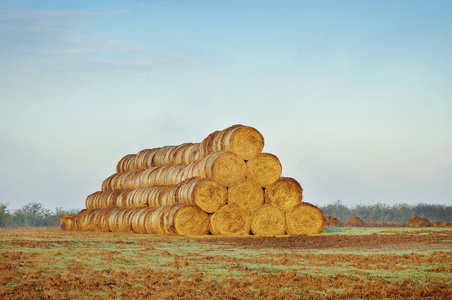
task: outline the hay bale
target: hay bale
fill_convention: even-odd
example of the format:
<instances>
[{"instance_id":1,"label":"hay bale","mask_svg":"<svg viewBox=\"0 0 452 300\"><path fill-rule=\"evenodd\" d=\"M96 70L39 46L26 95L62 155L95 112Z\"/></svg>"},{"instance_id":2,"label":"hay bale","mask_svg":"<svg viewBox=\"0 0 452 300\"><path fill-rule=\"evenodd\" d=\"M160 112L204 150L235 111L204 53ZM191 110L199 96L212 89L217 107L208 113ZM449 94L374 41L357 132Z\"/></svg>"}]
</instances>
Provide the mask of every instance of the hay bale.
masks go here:
<instances>
[{"instance_id":1,"label":"hay bale","mask_svg":"<svg viewBox=\"0 0 452 300\"><path fill-rule=\"evenodd\" d=\"M363 227L367 224L360 218L361 217L355 216L351 218L346 222L345 222L344 226L349 227Z\"/></svg>"},{"instance_id":2,"label":"hay bale","mask_svg":"<svg viewBox=\"0 0 452 300\"><path fill-rule=\"evenodd\" d=\"M286 231L286 220L285 213L281 210L275 206L268 204L263 205L254 211L251 217L251 230L254 235L284 235Z\"/></svg>"},{"instance_id":3,"label":"hay bale","mask_svg":"<svg viewBox=\"0 0 452 300\"><path fill-rule=\"evenodd\" d=\"M311 204L307 203L301 203L292 208L291 210L286 213L287 229L287 233L291 235L298 235L302 234L309 235L320 234L324 229L324 216L323 212L317 207Z\"/></svg>"},{"instance_id":4,"label":"hay bale","mask_svg":"<svg viewBox=\"0 0 452 300\"><path fill-rule=\"evenodd\" d=\"M176 203L196 204L202 211L209 213L214 213L226 204L228 196L228 192L225 187L210 179L197 177L193 177L188 179L187 179L174 186L172 196L174 196Z\"/></svg>"},{"instance_id":5,"label":"hay bale","mask_svg":"<svg viewBox=\"0 0 452 300\"><path fill-rule=\"evenodd\" d=\"M145 207L135 209L131 217L131 221L132 231L136 233L145 234L147 233L145 226L145 224L146 218L156 209Z\"/></svg>"},{"instance_id":6,"label":"hay bale","mask_svg":"<svg viewBox=\"0 0 452 300\"><path fill-rule=\"evenodd\" d=\"M167 204L162 200L164 195L168 192L173 188L173 186L157 185L155 186L154 186L142 188L144 192L143 193L143 197L145 200L148 207L155 208Z\"/></svg>"},{"instance_id":7,"label":"hay bale","mask_svg":"<svg viewBox=\"0 0 452 300\"><path fill-rule=\"evenodd\" d=\"M164 219L165 232L172 234L187 236L195 236L206 235L209 231L209 218L208 214L202 211L197 206L181 203L179 203L174 205L167 211L167 215Z\"/></svg>"},{"instance_id":8,"label":"hay bale","mask_svg":"<svg viewBox=\"0 0 452 300\"><path fill-rule=\"evenodd\" d=\"M246 167L245 163L238 155L231 152L217 152L207 156L200 161L200 166L201 170L204 169L205 176L215 181L221 185L227 187L231 186L245 178L246 172Z\"/></svg>"},{"instance_id":9,"label":"hay bale","mask_svg":"<svg viewBox=\"0 0 452 300\"><path fill-rule=\"evenodd\" d=\"M136 154L129 154L120 159L120 160L117 165L117 173L122 173L131 171L137 169L136 162L135 157L136 159Z\"/></svg>"},{"instance_id":10,"label":"hay bale","mask_svg":"<svg viewBox=\"0 0 452 300\"><path fill-rule=\"evenodd\" d=\"M250 232L250 223L251 223L249 214L244 211L238 205L234 204L227 204L210 216L210 230L212 234L217 235L224 235L228 236L237 235L248 235Z\"/></svg>"},{"instance_id":11,"label":"hay bale","mask_svg":"<svg viewBox=\"0 0 452 300\"><path fill-rule=\"evenodd\" d=\"M282 172L282 168L281 164L279 160L275 155L268 153L260 153L255 157L251 159L246 162L246 177L254 180L262 187L267 188L278 180L281 176Z\"/></svg>"},{"instance_id":12,"label":"hay bale","mask_svg":"<svg viewBox=\"0 0 452 300\"><path fill-rule=\"evenodd\" d=\"M60 218L60 226L61 230L66 231L71 231L76 230L75 225L75 215L61 215Z\"/></svg>"},{"instance_id":13,"label":"hay bale","mask_svg":"<svg viewBox=\"0 0 452 300\"><path fill-rule=\"evenodd\" d=\"M254 180L245 178L233 185L228 188L227 193L227 200L229 204L235 204L242 208L246 212L251 215L253 211L260 207L264 202L264 192L261 186Z\"/></svg>"},{"instance_id":14,"label":"hay bale","mask_svg":"<svg viewBox=\"0 0 452 300\"><path fill-rule=\"evenodd\" d=\"M294 179L289 177L280 177L277 181L268 187L265 191L265 204L271 204L281 209L285 212L287 212L293 208L301 203L303 198L301 185Z\"/></svg>"},{"instance_id":15,"label":"hay bale","mask_svg":"<svg viewBox=\"0 0 452 300\"><path fill-rule=\"evenodd\" d=\"M423 217L411 217L406 225L406 227L431 227L432 225L432 223L427 219Z\"/></svg>"},{"instance_id":16,"label":"hay bale","mask_svg":"<svg viewBox=\"0 0 452 300\"><path fill-rule=\"evenodd\" d=\"M238 124L227 128L218 133L217 132L218 137L214 137L212 143L212 151L230 151L240 156L242 159L247 160L253 159L255 157L261 152L264 146L264 139L259 131L252 127Z\"/></svg>"},{"instance_id":17,"label":"hay bale","mask_svg":"<svg viewBox=\"0 0 452 300\"><path fill-rule=\"evenodd\" d=\"M152 167L156 167L153 164L153 158L156 153L160 148L153 148L151 149L144 149L138 152L135 157L134 160L135 160L134 164L137 170L144 170Z\"/></svg>"}]
</instances>

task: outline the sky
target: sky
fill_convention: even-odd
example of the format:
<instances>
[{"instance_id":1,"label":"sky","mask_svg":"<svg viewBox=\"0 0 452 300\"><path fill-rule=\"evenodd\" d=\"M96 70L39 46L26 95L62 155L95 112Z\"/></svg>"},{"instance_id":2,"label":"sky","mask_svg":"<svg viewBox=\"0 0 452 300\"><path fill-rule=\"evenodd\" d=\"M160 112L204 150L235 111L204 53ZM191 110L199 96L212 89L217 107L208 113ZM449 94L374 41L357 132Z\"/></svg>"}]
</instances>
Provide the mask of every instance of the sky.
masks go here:
<instances>
[{"instance_id":1,"label":"sky","mask_svg":"<svg viewBox=\"0 0 452 300\"><path fill-rule=\"evenodd\" d=\"M400 204L452 204L452 26L452 1L383 0L375 1L324 0L314 1L147 1L139 0L117 1L0 1L0 203L7 203L9 209L17 209L31 202L42 203L45 208L84 209L87 195L101 189L102 181L116 171L116 164L124 156L144 149L202 141L209 133L237 124L253 126L265 137L264 152L275 154L283 166L283 176L295 178L303 187L304 201L320 206L340 201L345 205Z\"/></svg>"}]
</instances>

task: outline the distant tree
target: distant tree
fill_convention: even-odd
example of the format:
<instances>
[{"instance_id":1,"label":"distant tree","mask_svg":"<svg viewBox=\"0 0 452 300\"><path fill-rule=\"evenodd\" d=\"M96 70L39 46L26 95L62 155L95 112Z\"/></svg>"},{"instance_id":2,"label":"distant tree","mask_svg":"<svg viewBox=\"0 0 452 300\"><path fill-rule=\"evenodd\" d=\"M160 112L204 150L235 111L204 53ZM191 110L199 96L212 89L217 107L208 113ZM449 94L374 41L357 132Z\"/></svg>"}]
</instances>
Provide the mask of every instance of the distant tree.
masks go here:
<instances>
[{"instance_id":1,"label":"distant tree","mask_svg":"<svg viewBox=\"0 0 452 300\"><path fill-rule=\"evenodd\" d=\"M32 202L15 211L13 215L13 220L15 225L20 226L48 226L48 220L51 215L50 210L44 208L41 203L34 203Z\"/></svg>"},{"instance_id":2,"label":"distant tree","mask_svg":"<svg viewBox=\"0 0 452 300\"><path fill-rule=\"evenodd\" d=\"M11 220L11 215L8 211L7 209L8 203L5 204L1 203L0 204L0 227L8 226L10 224Z\"/></svg>"}]
</instances>

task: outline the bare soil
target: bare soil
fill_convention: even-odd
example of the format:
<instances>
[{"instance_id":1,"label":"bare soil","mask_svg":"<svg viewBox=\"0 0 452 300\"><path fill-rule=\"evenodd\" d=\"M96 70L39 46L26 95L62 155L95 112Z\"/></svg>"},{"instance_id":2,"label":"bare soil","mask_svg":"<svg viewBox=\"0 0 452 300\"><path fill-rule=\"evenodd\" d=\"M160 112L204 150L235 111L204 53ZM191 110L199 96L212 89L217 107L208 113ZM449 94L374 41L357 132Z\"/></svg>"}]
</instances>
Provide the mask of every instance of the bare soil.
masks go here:
<instances>
[{"instance_id":1,"label":"bare soil","mask_svg":"<svg viewBox=\"0 0 452 300\"><path fill-rule=\"evenodd\" d=\"M117 233L87 232L67 232L56 229L0 229L0 299L176 299L417 299L452 299L452 229L421 229L415 230L386 228L378 231L364 229L358 234L328 233L312 236L256 237L220 237L214 236L195 238Z\"/></svg>"}]
</instances>

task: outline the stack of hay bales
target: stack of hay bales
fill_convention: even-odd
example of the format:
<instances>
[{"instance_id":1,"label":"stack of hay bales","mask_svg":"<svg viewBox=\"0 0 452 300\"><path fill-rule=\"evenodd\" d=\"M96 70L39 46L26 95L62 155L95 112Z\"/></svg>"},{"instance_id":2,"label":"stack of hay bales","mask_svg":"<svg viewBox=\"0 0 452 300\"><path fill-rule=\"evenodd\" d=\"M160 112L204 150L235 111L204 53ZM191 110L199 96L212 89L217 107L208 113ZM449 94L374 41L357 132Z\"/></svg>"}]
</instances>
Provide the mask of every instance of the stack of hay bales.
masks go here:
<instances>
[{"instance_id":1,"label":"stack of hay bales","mask_svg":"<svg viewBox=\"0 0 452 300\"><path fill-rule=\"evenodd\" d=\"M197 236L210 234L217 235L277 235L318 234L324 230L324 219L323 212L313 205L303 202L302 187L294 178L282 177L282 167L278 157L269 153L262 153L265 138L254 128L242 125L235 125L220 131L215 131L199 143L190 143L143 150L137 153L124 156L117 164L116 172L103 181L101 190L90 194L86 200L86 208L79 212L74 219L75 230L88 231L92 230Z\"/></svg>"}]
</instances>

